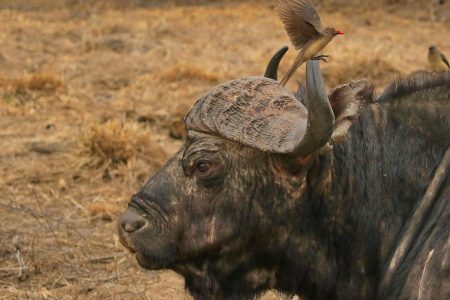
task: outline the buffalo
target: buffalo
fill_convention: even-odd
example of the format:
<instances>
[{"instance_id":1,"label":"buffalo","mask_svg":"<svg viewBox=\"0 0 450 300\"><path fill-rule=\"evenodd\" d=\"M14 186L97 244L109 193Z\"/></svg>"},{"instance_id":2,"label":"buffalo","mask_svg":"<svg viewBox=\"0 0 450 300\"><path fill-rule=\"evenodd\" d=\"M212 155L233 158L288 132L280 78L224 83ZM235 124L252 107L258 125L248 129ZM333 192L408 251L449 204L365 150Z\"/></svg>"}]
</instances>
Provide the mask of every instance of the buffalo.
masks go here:
<instances>
[{"instance_id":1,"label":"buffalo","mask_svg":"<svg viewBox=\"0 0 450 300\"><path fill-rule=\"evenodd\" d=\"M306 299L450 299L450 188L448 172L450 157L450 73L420 73L395 81L379 93L364 79L337 87L326 93L318 61L308 61L306 68L306 83L295 95L276 82L276 69L283 54L278 53L270 64L265 77L247 77L220 84L198 100L185 118L187 137L185 144L131 199L125 212L118 219L118 230L122 244L135 254L139 264L148 270L170 269L184 276L186 289L196 299L252 299L269 289Z\"/></svg>"}]
</instances>

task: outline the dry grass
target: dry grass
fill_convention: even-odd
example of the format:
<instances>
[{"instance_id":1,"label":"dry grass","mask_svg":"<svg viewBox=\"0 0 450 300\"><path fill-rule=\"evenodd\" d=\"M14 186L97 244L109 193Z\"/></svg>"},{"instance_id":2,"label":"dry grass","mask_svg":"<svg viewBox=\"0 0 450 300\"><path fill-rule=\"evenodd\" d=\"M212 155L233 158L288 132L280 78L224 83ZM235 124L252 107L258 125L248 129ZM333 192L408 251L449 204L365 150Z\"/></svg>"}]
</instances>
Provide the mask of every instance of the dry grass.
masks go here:
<instances>
[{"instance_id":1,"label":"dry grass","mask_svg":"<svg viewBox=\"0 0 450 300\"><path fill-rule=\"evenodd\" d=\"M40 72L18 78L9 79L7 78L0 79L0 86L5 94L17 95L21 94L25 94L30 91L39 91L44 92L53 93L57 91L63 87L63 82L61 78L52 72L48 71L43 71L45 72Z\"/></svg>"},{"instance_id":2,"label":"dry grass","mask_svg":"<svg viewBox=\"0 0 450 300\"><path fill-rule=\"evenodd\" d=\"M118 242L114 220L126 206L129 198L180 146L184 131L182 120L189 107L206 91L219 82L244 76L262 74L272 53L289 41L271 6L271 1L187 1L190 5L175 5L174 1L109 1L0 0L0 13L1 30L0 69L0 211L2 222L0 229L0 299L189 299L182 287L182 279L169 272L147 272L138 267L134 259ZM333 60L321 65L328 87L364 76L381 88L394 77L427 68L426 53L429 44L436 44L448 57L450 53L449 23L432 21L426 2L404 0L381 7L378 2L319 0L323 20L347 32L326 47ZM291 49L281 63L280 76L289 67L297 53ZM288 86L292 89L305 77L302 66Z\"/></svg>"},{"instance_id":3,"label":"dry grass","mask_svg":"<svg viewBox=\"0 0 450 300\"><path fill-rule=\"evenodd\" d=\"M160 79L163 81L173 82L174 81L186 81L188 82L194 80L199 80L204 81L208 83L217 83L221 77L219 75L212 72L209 72L196 66L191 65L183 63L175 65L164 71L161 75Z\"/></svg>"},{"instance_id":4,"label":"dry grass","mask_svg":"<svg viewBox=\"0 0 450 300\"><path fill-rule=\"evenodd\" d=\"M4 95L7 94L17 95L20 94L24 94L27 92L28 88L28 78L10 79L2 78L0 81L1 87L4 93Z\"/></svg>"},{"instance_id":5,"label":"dry grass","mask_svg":"<svg viewBox=\"0 0 450 300\"><path fill-rule=\"evenodd\" d=\"M87 206L87 208L91 216L96 217L100 217L102 220L107 221L113 221L113 218L118 215L121 211L121 209L116 205L107 202L104 202L100 203L92 203Z\"/></svg>"},{"instance_id":6,"label":"dry grass","mask_svg":"<svg viewBox=\"0 0 450 300\"><path fill-rule=\"evenodd\" d=\"M358 78L367 78L372 79L376 78L379 86L384 86L396 78L402 75L402 70L397 67L394 63L381 57L372 58L362 57L357 57L353 60L353 64L348 66L341 66L334 64L330 64L327 68L328 72L324 76L329 86L335 86L352 80Z\"/></svg>"},{"instance_id":7,"label":"dry grass","mask_svg":"<svg viewBox=\"0 0 450 300\"><path fill-rule=\"evenodd\" d=\"M77 155L80 160L80 166L97 169L102 168L117 168L118 165L130 163L134 159L143 159L147 164L157 168L160 167L166 158L166 154L158 144L154 142L152 138L153 132L144 127L139 124L132 122L123 122L115 120L109 121L102 124L93 124L89 126L80 134Z\"/></svg>"},{"instance_id":8,"label":"dry grass","mask_svg":"<svg viewBox=\"0 0 450 300\"><path fill-rule=\"evenodd\" d=\"M28 89L37 91L54 92L63 87L63 83L62 81L58 76L51 72L39 72L41 73L36 73L31 76L28 80L26 85Z\"/></svg>"}]
</instances>

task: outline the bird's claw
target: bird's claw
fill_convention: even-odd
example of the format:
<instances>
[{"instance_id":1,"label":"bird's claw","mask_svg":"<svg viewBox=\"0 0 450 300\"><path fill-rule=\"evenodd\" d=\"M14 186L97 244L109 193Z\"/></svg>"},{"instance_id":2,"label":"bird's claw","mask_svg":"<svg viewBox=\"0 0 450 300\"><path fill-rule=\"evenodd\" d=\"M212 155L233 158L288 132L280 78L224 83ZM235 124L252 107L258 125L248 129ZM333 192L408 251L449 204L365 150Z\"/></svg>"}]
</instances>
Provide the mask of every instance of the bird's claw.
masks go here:
<instances>
[{"instance_id":1,"label":"bird's claw","mask_svg":"<svg viewBox=\"0 0 450 300\"><path fill-rule=\"evenodd\" d=\"M314 57L313 56L312 60L320 60L326 63L328 62L327 59L331 56L327 55L319 55Z\"/></svg>"}]
</instances>

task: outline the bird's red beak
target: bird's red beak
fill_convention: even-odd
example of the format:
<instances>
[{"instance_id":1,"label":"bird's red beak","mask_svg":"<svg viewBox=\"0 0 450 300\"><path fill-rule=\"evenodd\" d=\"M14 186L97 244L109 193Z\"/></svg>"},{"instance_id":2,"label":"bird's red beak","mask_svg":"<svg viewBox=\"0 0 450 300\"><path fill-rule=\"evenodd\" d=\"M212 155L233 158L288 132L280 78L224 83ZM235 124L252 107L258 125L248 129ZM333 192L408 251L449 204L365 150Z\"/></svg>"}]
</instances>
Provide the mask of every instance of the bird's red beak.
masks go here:
<instances>
[{"instance_id":1,"label":"bird's red beak","mask_svg":"<svg viewBox=\"0 0 450 300\"><path fill-rule=\"evenodd\" d=\"M336 34L338 35L342 35L345 33L343 32L338 30L337 32L336 30Z\"/></svg>"}]
</instances>

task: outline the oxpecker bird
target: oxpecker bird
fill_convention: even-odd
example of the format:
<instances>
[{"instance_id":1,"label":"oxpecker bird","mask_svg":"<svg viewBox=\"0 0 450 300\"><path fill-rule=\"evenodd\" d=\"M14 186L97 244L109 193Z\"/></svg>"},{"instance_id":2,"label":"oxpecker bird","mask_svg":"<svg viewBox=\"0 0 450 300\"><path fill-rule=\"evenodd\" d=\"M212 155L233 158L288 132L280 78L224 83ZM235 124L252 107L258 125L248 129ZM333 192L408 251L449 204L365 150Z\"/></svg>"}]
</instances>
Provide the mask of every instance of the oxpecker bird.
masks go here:
<instances>
[{"instance_id":1,"label":"oxpecker bird","mask_svg":"<svg viewBox=\"0 0 450 300\"><path fill-rule=\"evenodd\" d=\"M293 64L280 82L280 85L284 86L301 64L310 59L319 59L326 62L327 55L322 55L316 56L335 36L344 33L332 27L326 27L322 30L321 20L316 10L310 0L276 0L275 5L275 9L285 28L296 50L300 50Z\"/></svg>"},{"instance_id":2,"label":"oxpecker bird","mask_svg":"<svg viewBox=\"0 0 450 300\"><path fill-rule=\"evenodd\" d=\"M430 46L428 52L428 61L430 66L433 71L437 72L442 71L446 71L450 70L450 65L446 57L438 50L436 46Z\"/></svg>"}]
</instances>

